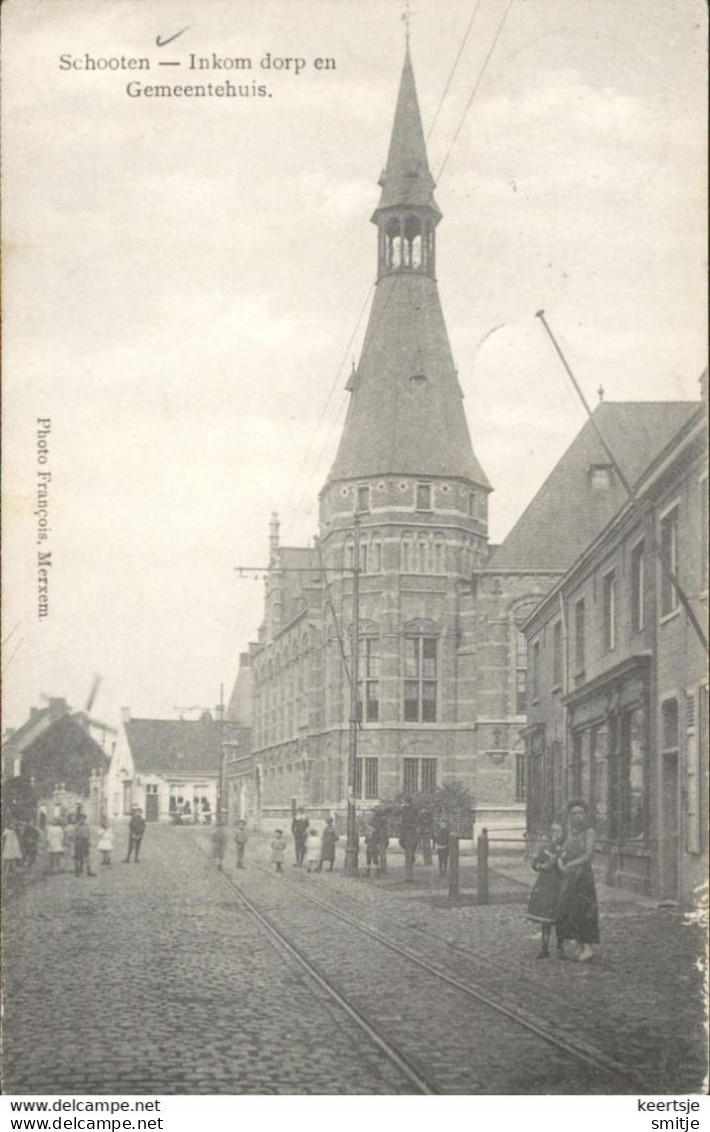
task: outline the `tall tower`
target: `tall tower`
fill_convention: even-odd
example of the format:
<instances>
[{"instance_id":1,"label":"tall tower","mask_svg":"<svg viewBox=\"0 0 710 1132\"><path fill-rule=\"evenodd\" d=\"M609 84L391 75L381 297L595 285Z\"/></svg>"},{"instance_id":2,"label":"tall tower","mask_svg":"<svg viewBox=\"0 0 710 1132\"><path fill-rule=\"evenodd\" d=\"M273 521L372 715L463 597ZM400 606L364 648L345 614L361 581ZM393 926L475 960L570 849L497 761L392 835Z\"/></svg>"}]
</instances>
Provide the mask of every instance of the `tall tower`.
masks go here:
<instances>
[{"instance_id":1,"label":"tall tower","mask_svg":"<svg viewBox=\"0 0 710 1132\"><path fill-rule=\"evenodd\" d=\"M487 495L491 488L473 450L436 284L436 236L441 214L434 196L412 67L407 47L386 167L379 182L383 192L371 220L377 229L377 286L361 356L347 384L351 399L338 452L320 496L320 535L330 591L324 643L325 761L335 760L347 720L347 691L337 640L335 610L344 631L352 620L351 575L358 517L361 577L361 623L360 674L361 712L359 794L364 798L429 789L448 776L471 780L473 760L465 741L465 723L473 723L468 681L460 678L460 593L474 566L483 564L487 551Z\"/></svg>"}]
</instances>

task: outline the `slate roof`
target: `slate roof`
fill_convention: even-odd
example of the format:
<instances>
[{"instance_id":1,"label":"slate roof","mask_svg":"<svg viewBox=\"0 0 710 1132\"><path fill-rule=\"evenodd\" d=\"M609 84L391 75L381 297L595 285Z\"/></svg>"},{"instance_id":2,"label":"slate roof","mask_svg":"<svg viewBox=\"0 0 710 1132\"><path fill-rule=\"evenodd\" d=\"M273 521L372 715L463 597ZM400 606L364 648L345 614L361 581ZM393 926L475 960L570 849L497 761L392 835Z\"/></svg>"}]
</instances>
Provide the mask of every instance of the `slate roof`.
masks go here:
<instances>
[{"instance_id":1,"label":"slate roof","mask_svg":"<svg viewBox=\"0 0 710 1132\"><path fill-rule=\"evenodd\" d=\"M437 215L441 215L433 195L434 181L429 168L414 77L408 47L401 78L386 167L380 180L383 191L378 207L372 219L376 221L378 210L406 205L431 208Z\"/></svg>"},{"instance_id":2,"label":"slate roof","mask_svg":"<svg viewBox=\"0 0 710 1132\"><path fill-rule=\"evenodd\" d=\"M591 465L608 465L609 461L592 423L588 421L562 457L521 517L487 563L487 570L568 569L626 501L626 493L614 472L610 489L599 490L592 488L589 470ZM698 402L604 402L595 409L594 418L630 483L634 485L648 467L698 409Z\"/></svg>"},{"instance_id":3,"label":"slate roof","mask_svg":"<svg viewBox=\"0 0 710 1132\"><path fill-rule=\"evenodd\" d=\"M435 281L425 274L391 273L378 282L359 366L350 384L351 398L338 452L328 478L329 482L387 474L400 474L462 477L488 489L490 485L473 450L441 305Z\"/></svg>"},{"instance_id":4,"label":"slate roof","mask_svg":"<svg viewBox=\"0 0 710 1132\"><path fill-rule=\"evenodd\" d=\"M131 719L123 724L136 772L151 773L163 775L218 775L221 763L223 737L226 737L226 728L207 714L197 721L186 720Z\"/></svg>"}]
</instances>

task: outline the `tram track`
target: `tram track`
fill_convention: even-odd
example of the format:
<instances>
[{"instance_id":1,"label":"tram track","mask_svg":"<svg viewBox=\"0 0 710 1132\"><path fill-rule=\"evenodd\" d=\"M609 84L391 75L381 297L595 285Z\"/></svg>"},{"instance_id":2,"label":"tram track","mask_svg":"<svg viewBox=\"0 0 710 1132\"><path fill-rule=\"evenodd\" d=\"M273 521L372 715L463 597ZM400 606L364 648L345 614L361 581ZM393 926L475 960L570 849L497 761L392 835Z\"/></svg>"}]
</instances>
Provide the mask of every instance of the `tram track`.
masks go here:
<instances>
[{"instance_id":1,"label":"tram track","mask_svg":"<svg viewBox=\"0 0 710 1132\"><path fill-rule=\"evenodd\" d=\"M378 1027L348 1000L306 954L286 936L243 890L237 882L220 869L217 874L224 886L237 895L239 902L266 933L276 946L287 954L320 988L366 1035L378 1048L382 1054L401 1071L413 1087L413 1092L429 1095L439 1092L419 1068L381 1033ZM208 853L198 841L197 846L207 858ZM270 880L275 879L271 874L267 874Z\"/></svg>"},{"instance_id":2,"label":"tram track","mask_svg":"<svg viewBox=\"0 0 710 1132\"><path fill-rule=\"evenodd\" d=\"M288 953L375 1043L383 1054L402 1071L416 1093L496 1091L483 1088L479 1079L470 1088L453 1088L449 1077L441 1084L435 1068L403 1049L401 1041L387 1034L387 1024L400 1023L405 1031L410 1024L397 1017L387 1017L386 1004L377 1002L374 1007L353 1001L362 997L356 981L343 970L328 971L328 962L317 962L312 955L321 941L314 942L304 910L308 904L318 908L327 920L347 927L348 956L370 948L369 968L363 954L362 964L370 971L387 968L381 957L383 949L399 961L392 969L406 986L417 985L425 978L437 997L450 1000L449 1015L455 1029L456 1013L479 1032L516 1033L510 1040L528 1050L531 1038L563 1055L573 1075L580 1070L609 1093L644 1091L646 1086L637 1073L589 1043L556 1034L549 1023L495 997L473 979L459 977L439 963L433 962L333 903L334 895L339 903L348 902L359 914L365 910L358 901L328 889L322 878L313 878L320 891L330 897L327 901L314 891L315 885L291 881L257 864L249 866L267 880L269 887L298 898L298 904L280 903L262 892L258 902L244 890L244 880L219 872L222 882L278 946ZM490 1019L499 1018L495 1026Z\"/></svg>"}]
</instances>

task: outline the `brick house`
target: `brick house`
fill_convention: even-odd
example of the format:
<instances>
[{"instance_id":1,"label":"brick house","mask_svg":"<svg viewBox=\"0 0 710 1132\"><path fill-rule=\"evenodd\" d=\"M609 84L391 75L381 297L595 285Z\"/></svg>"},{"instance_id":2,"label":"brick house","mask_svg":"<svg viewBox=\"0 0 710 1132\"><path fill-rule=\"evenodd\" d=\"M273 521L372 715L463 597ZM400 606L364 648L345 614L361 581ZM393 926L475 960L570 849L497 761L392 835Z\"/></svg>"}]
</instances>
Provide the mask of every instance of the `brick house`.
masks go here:
<instances>
[{"instance_id":1,"label":"brick house","mask_svg":"<svg viewBox=\"0 0 710 1132\"><path fill-rule=\"evenodd\" d=\"M655 538L678 575L698 619L707 623L707 403L624 406L623 445L613 440L602 417L602 426L638 496L639 509L623 501L612 518L584 548L523 626L531 665L526 750L528 781L528 832L537 839L571 796L588 800L599 839L598 861L607 883L689 904L707 875L707 767L708 711L707 655L661 566L652 542ZM617 478L609 465L603 474L590 467L590 490L606 494Z\"/></svg>"}]
</instances>

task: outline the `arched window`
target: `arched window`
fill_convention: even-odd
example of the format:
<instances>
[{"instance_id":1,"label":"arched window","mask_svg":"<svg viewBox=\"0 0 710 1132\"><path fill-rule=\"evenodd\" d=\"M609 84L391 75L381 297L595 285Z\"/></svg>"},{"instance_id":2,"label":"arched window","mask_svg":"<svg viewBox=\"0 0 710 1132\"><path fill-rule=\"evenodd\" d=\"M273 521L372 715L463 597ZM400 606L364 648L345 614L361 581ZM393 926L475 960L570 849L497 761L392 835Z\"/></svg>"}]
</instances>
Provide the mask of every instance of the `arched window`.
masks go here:
<instances>
[{"instance_id":1,"label":"arched window","mask_svg":"<svg viewBox=\"0 0 710 1132\"><path fill-rule=\"evenodd\" d=\"M374 532L370 544L369 567L371 573L380 573L382 569L382 542L381 544L379 533Z\"/></svg>"}]
</instances>

